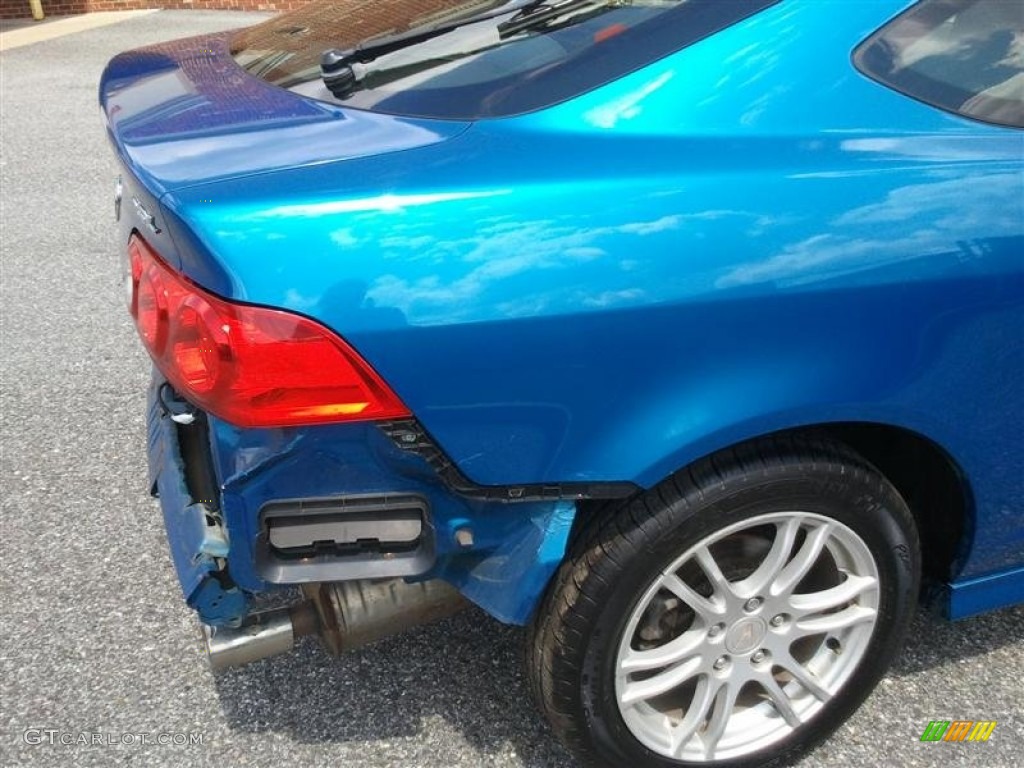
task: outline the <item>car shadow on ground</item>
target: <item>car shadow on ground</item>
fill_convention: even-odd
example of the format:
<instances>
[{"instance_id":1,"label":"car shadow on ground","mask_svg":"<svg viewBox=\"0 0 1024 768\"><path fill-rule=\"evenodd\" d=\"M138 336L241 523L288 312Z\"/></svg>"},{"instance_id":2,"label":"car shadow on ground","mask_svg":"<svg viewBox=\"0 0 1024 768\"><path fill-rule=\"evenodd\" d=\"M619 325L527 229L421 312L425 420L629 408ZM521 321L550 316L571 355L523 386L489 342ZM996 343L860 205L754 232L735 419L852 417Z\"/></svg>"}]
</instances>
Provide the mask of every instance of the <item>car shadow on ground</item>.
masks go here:
<instances>
[{"instance_id":1,"label":"car shadow on ground","mask_svg":"<svg viewBox=\"0 0 1024 768\"><path fill-rule=\"evenodd\" d=\"M429 727L441 737L453 730L484 758L489 755L514 753L524 766L571 768L577 764L559 744L532 702L522 670L521 650L525 629L502 625L478 609L471 608L454 617L334 658L327 655L314 639L305 639L294 653L272 658L217 675L214 683L230 728L252 732L285 732L298 742L383 741L412 738L422 733L425 720L444 722ZM382 760L389 746L381 744Z\"/></svg>"},{"instance_id":2,"label":"car shadow on ground","mask_svg":"<svg viewBox=\"0 0 1024 768\"><path fill-rule=\"evenodd\" d=\"M936 667L954 665L961 661L989 653L1009 644L1018 642L1024 634L1024 605L953 622L925 611L920 611L911 627L903 652L890 670L889 675L897 679L913 676Z\"/></svg>"},{"instance_id":3,"label":"car shadow on ground","mask_svg":"<svg viewBox=\"0 0 1024 768\"><path fill-rule=\"evenodd\" d=\"M266 660L218 675L215 686L230 728L251 732L283 732L301 743L349 741L384 742L418 736L427 720L443 720L443 725L430 725L437 732L454 729L480 756L514 753L524 766L569 768L576 764L553 736L532 702L521 668L520 651L525 630L501 625L474 608L452 618L332 659L313 640L306 639L295 653ZM922 610L915 619L905 650L889 674L897 679L915 676L927 670L992 651L1024 635L1024 609L1016 607L954 624ZM382 758L389 747L381 743Z\"/></svg>"}]
</instances>

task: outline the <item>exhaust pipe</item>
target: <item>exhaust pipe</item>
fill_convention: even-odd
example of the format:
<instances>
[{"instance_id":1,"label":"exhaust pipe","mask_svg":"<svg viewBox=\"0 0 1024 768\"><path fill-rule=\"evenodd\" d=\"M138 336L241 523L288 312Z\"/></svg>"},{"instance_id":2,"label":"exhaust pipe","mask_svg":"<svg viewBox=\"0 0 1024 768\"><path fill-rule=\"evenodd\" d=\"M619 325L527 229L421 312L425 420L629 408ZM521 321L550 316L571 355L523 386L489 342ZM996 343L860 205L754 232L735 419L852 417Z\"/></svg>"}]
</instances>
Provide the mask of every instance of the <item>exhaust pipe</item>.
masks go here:
<instances>
[{"instance_id":1,"label":"exhaust pipe","mask_svg":"<svg viewBox=\"0 0 1024 768\"><path fill-rule=\"evenodd\" d=\"M327 652L336 655L408 629L447 617L463 609L467 604L457 590L441 580L408 583L401 579L389 579L310 584L302 586L307 600L292 607L251 614L240 627L203 627L210 666L215 672L293 650L297 637L317 633Z\"/></svg>"},{"instance_id":2,"label":"exhaust pipe","mask_svg":"<svg viewBox=\"0 0 1024 768\"><path fill-rule=\"evenodd\" d=\"M307 602L293 607L251 614L240 627L213 627L202 624L209 663L215 672L231 667L243 665L260 659L290 651L298 637L316 632L318 627L316 613L311 604Z\"/></svg>"}]
</instances>

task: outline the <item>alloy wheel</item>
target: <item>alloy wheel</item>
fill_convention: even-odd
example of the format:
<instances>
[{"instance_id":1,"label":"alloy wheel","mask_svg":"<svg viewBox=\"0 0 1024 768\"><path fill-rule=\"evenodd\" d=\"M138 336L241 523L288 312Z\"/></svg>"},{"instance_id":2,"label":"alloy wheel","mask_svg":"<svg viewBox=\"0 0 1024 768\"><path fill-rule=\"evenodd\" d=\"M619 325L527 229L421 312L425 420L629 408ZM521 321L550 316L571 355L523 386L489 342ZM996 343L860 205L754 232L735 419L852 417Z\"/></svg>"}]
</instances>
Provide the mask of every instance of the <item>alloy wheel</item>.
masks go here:
<instances>
[{"instance_id":1,"label":"alloy wheel","mask_svg":"<svg viewBox=\"0 0 1024 768\"><path fill-rule=\"evenodd\" d=\"M793 511L755 516L706 536L661 571L636 604L626 624L617 652L615 690L620 714L629 731L648 749L671 759L699 762L746 756L780 741L814 716L837 693L862 662L876 624L879 601L879 573L869 548L853 530L836 520L812 513Z\"/></svg>"}]
</instances>

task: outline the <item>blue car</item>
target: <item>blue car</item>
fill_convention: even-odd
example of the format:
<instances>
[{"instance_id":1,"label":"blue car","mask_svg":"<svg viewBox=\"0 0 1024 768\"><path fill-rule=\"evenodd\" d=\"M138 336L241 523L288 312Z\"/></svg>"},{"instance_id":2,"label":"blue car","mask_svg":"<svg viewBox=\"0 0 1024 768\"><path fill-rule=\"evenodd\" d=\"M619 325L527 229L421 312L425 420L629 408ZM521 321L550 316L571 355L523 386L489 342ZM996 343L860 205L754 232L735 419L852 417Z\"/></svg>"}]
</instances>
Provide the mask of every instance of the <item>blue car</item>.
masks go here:
<instances>
[{"instance_id":1,"label":"blue car","mask_svg":"<svg viewBox=\"0 0 1024 768\"><path fill-rule=\"evenodd\" d=\"M203 623L216 669L289 650L298 636L315 633L335 653L475 604L500 621L526 626L526 677L555 732L588 766L783 765L824 739L859 707L890 664L921 601L955 619L1024 601L1024 9L1013 0L317 0L251 28L128 51L111 60L100 83L100 105L122 169L115 196L129 309L154 366L148 398L149 487L158 496L184 597Z\"/></svg>"}]
</instances>

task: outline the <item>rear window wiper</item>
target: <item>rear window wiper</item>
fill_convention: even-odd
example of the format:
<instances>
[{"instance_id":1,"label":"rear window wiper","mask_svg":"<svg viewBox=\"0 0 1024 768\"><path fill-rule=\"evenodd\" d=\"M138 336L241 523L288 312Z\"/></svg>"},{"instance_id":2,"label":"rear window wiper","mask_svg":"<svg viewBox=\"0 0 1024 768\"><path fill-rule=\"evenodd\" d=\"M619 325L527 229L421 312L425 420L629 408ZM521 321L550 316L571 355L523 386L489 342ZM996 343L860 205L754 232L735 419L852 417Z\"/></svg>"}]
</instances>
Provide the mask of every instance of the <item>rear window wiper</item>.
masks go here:
<instances>
[{"instance_id":1,"label":"rear window wiper","mask_svg":"<svg viewBox=\"0 0 1024 768\"><path fill-rule=\"evenodd\" d=\"M339 99L348 98L356 88L359 79L352 65L368 63L380 57L432 39L466 26L513 14L515 18L498 25L498 38L504 39L518 33L531 30L567 12L591 5L600 4L597 0L525 0L518 3L510 3L498 9L464 17L450 22L404 33L378 38L351 49L328 49L321 56L321 76L326 87Z\"/></svg>"}]
</instances>

